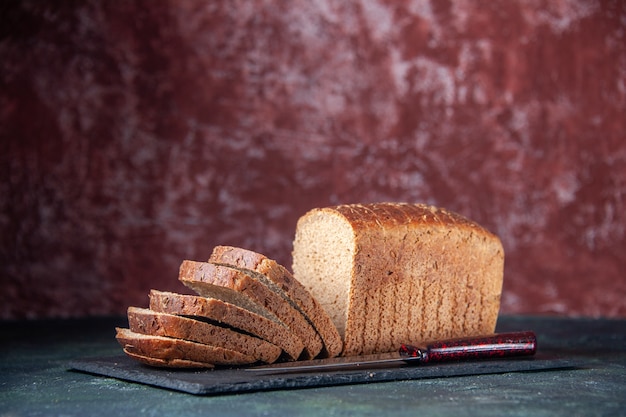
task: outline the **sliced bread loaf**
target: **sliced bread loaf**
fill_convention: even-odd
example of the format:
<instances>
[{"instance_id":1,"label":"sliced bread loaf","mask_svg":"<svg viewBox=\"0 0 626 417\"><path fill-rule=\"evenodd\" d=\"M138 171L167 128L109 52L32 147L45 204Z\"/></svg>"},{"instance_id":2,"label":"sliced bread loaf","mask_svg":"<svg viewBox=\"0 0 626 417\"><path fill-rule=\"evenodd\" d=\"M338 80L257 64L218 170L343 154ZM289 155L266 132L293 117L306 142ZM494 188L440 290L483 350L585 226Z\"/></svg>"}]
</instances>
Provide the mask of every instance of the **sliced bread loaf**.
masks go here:
<instances>
[{"instance_id":1,"label":"sliced bread loaf","mask_svg":"<svg viewBox=\"0 0 626 417\"><path fill-rule=\"evenodd\" d=\"M234 267L229 265L184 260L180 267L179 279L183 284L192 289L201 296L233 301L239 304L246 303L248 310L250 304L256 304L256 309L266 309L272 313L290 329L292 334L296 335L304 344L304 349L301 355L300 359L310 359L318 355L323 345L321 338L315 329L297 309L280 295L271 289L266 277L252 270Z\"/></svg>"},{"instance_id":2,"label":"sliced bread loaf","mask_svg":"<svg viewBox=\"0 0 626 417\"><path fill-rule=\"evenodd\" d=\"M281 354L281 349L265 340L224 327L199 320L170 314L157 312L148 309L133 307L129 307L127 316L130 330L136 333L158 336L162 336L191 341L235 351L253 358L257 361L269 363L275 362Z\"/></svg>"},{"instance_id":3,"label":"sliced bread loaf","mask_svg":"<svg viewBox=\"0 0 626 417\"><path fill-rule=\"evenodd\" d=\"M500 239L477 224L459 215L443 209L416 204L379 203L364 205L344 205L312 210L300 218L297 224L293 252L293 269L295 278L303 284L327 311L344 340L343 355L365 354L395 350L400 343L418 343L430 340L490 333L494 331L499 309L503 275L504 253Z\"/></svg>"},{"instance_id":4,"label":"sliced bread loaf","mask_svg":"<svg viewBox=\"0 0 626 417\"><path fill-rule=\"evenodd\" d=\"M175 360L190 361L194 363L210 364L215 365L241 365L254 363L255 359L249 356L227 349L174 338L141 334L133 332L129 329L117 328L116 338L125 351L125 352L169 363Z\"/></svg>"},{"instance_id":5,"label":"sliced bread loaf","mask_svg":"<svg viewBox=\"0 0 626 417\"><path fill-rule=\"evenodd\" d=\"M212 320L261 338L279 347L287 354L290 359L295 360L299 357L304 347L303 343L288 327L271 315L253 305L249 306L243 302L243 306L219 299L151 290L150 295L150 310L170 314L206 318ZM231 300L236 303L238 300Z\"/></svg>"},{"instance_id":6,"label":"sliced bread loaf","mask_svg":"<svg viewBox=\"0 0 626 417\"><path fill-rule=\"evenodd\" d=\"M250 250L229 246L216 246L208 261L218 264L223 264L255 271L261 274L260 279L266 287L273 291L287 301L307 319L319 334L324 344L324 349L320 357L334 357L341 353L343 343L337 329L326 312L306 288L299 282L292 275L285 267L263 255Z\"/></svg>"}]
</instances>

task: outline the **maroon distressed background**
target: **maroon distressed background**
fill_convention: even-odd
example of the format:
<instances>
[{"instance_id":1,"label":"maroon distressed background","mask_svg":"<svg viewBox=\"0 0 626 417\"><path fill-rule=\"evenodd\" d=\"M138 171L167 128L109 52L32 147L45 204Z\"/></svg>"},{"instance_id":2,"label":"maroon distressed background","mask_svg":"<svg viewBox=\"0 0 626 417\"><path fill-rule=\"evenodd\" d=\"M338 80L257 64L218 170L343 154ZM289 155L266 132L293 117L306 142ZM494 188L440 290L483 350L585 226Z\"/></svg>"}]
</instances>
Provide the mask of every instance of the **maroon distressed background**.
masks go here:
<instances>
[{"instance_id":1,"label":"maroon distressed background","mask_svg":"<svg viewBox=\"0 0 626 417\"><path fill-rule=\"evenodd\" d=\"M148 289L180 290L176 272L182 259L205 260L215 244L234 244L263 252L289 266L291 245L297 218L313 207L349 202L396 201L424 202L446 207L478 221L501 237L507 254L502 312L626 317L625 239L626 219L626 3L622 1L390 1L380 0L342 1L1 1L0 9L0 318L123 314L128 305L146 305Z\"/></svg>"}]
</instances>

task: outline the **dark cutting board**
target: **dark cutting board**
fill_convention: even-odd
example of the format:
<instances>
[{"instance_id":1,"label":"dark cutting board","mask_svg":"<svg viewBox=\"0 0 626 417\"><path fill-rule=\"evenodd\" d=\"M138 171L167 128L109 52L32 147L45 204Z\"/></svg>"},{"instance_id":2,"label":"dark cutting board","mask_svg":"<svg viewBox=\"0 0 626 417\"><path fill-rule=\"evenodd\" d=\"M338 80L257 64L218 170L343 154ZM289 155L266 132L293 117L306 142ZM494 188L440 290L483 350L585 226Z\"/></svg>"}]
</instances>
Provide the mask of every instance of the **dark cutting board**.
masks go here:
<instances>
[{"instance_id":1,"label":"dark cutting board","mask_svg":"<svg viewBox=\"0 0 626 417\"><path fill-rule=\"evenodd\" d=\"M241 368L233 369L197 370L173 370L154 368L143 365L124 355L79 360L69 363L72 370L134 382L199 395L214 395L271 390L317 387L389 381L393 381L515 372L523 372L574 368L581 365L572 359L537 354L533 357L510 359L489 360L409 366L404 365L400 366L370 369L359 369L335 371L267 374L247 371Z\"/></svg>"}]
</instances>

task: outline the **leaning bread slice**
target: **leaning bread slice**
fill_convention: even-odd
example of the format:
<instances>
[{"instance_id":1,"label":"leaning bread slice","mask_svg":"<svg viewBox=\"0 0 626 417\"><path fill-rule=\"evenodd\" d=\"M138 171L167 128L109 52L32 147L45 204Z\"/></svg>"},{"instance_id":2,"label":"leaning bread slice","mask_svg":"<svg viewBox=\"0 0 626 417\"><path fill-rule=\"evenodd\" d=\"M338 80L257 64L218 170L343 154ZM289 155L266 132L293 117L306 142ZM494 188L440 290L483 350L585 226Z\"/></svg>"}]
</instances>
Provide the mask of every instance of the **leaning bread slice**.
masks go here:
<instances>
[{"instance_id":1,"label":"leaning bread slice","mask_svg":"<svg viewBox=\"0 0 626 417\"><path fill-rule=\"evenodd\" d=\"M271 312L291 330L295 335L301 339L305 346L300 359L310 359L316 356L321 351L323 344L319 334L298 310L267 286L262 275L251 270L244 270L225 265L185 260L180 266L179 279L182 283L202 296L224 299L224 297L254 303L260 308L264 308Z\"/></svg>"},{"instance_id":2,"label":"leaning bread slice","mask_svg":"<svg viewBox=\"0 0 626 417\"><path fill-rule=\"evenodd\" d=\"M260 310L254 311L251 306L247 308L219 299L151 290L150 295L150 309L157 312L186 316L206 318L240 330L265 340L279 347L293 360L299 357L303 349L303 343L281 322Z\"/></svg>"},{"instance_id":3,"label":"leaning bread slice","mask_svg":"<svg viewBox=\"0 0 626 417\"><path fill-rule=\"evenodd\" d=\"M166 361L180 360L217 365L241 365L254 363L255 359L247 355L227 349L169 337L146 335L133 332L129 329L121 328L117 328L116 338L125 351L138 355Z\"/></svg>"},{"instance_id":4,"label":"leaning bread slice","mask_svg":"<svg viewBox=\"0 0 626 417\"><path fill-rule=\"evenodd\" d=\"M169 337L196 342L235 351L251 357L258 361L269 363L275 362L281 354L281 348L257 337L235 331L228 328L195 319L164 313L157 312L144 308L128 307L128 318L130 330L136 333Z\"/></svg>"},{"instance_id":5,"label":"leaning bread slice","mask_svg":"<svg viewBox=\"0 0 626 417\"><path fill-rule=\"evenodd\" d=\"M253 270L261 274L266 285L290 303L310 322L320 335L324 344L324 352L321 356L335 357L341 353L343 343L338 331L329 316L313 296L285 267L261 254L250 250L229 246L216 246L209 258L209 262L228 265Z\"/></svg>"}]
</instances>

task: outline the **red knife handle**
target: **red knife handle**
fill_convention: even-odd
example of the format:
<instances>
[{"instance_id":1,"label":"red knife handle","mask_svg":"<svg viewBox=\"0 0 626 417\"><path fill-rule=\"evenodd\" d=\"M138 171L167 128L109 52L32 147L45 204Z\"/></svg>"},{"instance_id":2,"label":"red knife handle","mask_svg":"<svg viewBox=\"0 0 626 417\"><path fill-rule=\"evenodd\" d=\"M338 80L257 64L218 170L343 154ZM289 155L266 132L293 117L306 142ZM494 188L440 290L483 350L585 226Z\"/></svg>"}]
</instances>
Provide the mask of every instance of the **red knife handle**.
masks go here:
<instances>
[{"instance_id":1,"label":"red knife handle","mask_svg":"<svg viewBox=\"0 0 626 417\"><path fill-rule=\"evenodd\" d=\"M453 339L434 342L423 348L409 345L402 345L399 350L400 356L408 358L420 358L420 363L454 361L469 359L482 359L533 355L536 351L536 335L531 331L503 333L486 336Z\"/></svg>"}]
</instances>

